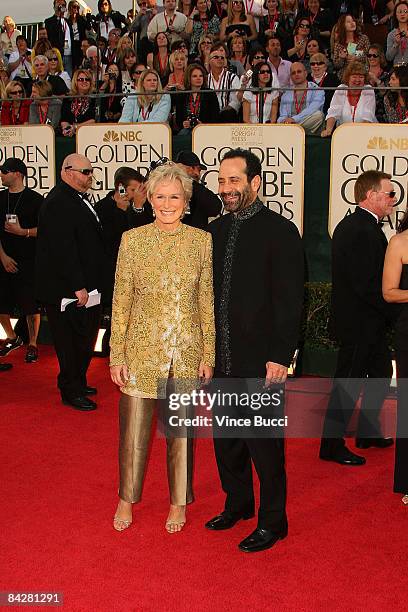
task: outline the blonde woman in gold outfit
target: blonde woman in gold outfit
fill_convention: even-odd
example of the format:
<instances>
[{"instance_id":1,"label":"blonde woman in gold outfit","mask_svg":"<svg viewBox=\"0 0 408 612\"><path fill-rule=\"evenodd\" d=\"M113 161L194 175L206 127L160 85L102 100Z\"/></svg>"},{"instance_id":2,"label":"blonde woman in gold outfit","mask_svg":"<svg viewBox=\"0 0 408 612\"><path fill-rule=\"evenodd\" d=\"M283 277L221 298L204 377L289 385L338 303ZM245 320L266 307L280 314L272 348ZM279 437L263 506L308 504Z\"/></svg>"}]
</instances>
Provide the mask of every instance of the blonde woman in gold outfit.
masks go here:
<instances>
[{"instance_id":1,"label":"blonde woman in gold outfit","mask_svg":"<svg viewBox=\"0 0 408 612\"><path fill-rule=\"evenodd\" d=\"M120 427L119 460L120 477L119 502L114 519L114 528L121 532L132 524L132 504L140 500L146 460L156 399L160 394L160 381L167 381L167 389L181 380L209 383L213 373L215 334L213 308L212 243L210 233L181 224L192 193L192 180L176 165L170 162L151 171L147 184L147 194L155 215L154 223L126 232L123 236L118 257L113 303L110 368L112 381L120 387L119 417ZM166 524L167 532L172 533L182 530L186 520L186 504L193 501L192 484L192 439L168 437L167 442L167 467L170 496L170 509Z\"/></svg>"}]
</instances>

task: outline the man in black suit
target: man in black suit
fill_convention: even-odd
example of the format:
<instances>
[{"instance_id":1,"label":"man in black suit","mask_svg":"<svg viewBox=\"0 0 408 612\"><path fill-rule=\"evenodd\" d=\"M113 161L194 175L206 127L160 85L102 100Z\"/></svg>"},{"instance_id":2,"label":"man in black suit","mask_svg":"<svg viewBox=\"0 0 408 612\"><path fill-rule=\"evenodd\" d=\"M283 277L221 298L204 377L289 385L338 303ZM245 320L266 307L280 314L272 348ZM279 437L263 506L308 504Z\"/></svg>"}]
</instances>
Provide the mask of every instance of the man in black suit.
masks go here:
<instances>
[{"instance_id":1,"label":"man in black suit","mask_svg":"<svg viewBox=\"0 0 408 612\"><path fill-rule=\"evenodd\" d=\"M74 36L72 26L64 17L67 7L65 0L54 0L53 6L54 8L54 15L51 17L46 19L44 23L48 36L48 38L54 48L58 48L62 56L65 70L72 76L73 68L73 46Z\"/></svg>"},{"instance_id":2,"label":"man in black suit","mask_svg":"<svg viewBox=\"0 0 408 612\"><path fill-rule=\"evenodd\" d=\"M189 209L183 219L183 223L195 227L202 229L207 229L209 218L217 217L221 213L222 205L221 200L210 190L201 183L200 180L202 170L206 170L206 166L203 165L196 154L190 151L180 151L177 156L176 161L193 180L193 190L189 205Z\"/></svg>"},{"instance_id":3,"label":"man in black suit","mask_svg":"<svg viewBox=\"0 0 408 612\"><path fill-rule=\"evenodd\" d=\"M101 224L97 215L87 197L87 192L91 185L93 169L88 159L82 155L72 154L64 159L61 174L62 181L50 192L41 209L38 232L36 272L37 296L45 307L60 367L58 383L63 403L79 410L93 410L97 405L86 396L96 393L96 389L87 386L86 375L99 329L100 305L86 308L90 291L102 292L106 271L106 255ZM76 299L61 313L61 301L64 297Z\"/></svg>"},{"instance_id":4,"label":"man in black suit","mask_svg":"<svg viewBox=\"0 0 408 612\"><path fill-rule=\"evenodd\" d=\"M379 420L380 409L387 394L392 373L391 359L386 336L386 327L393 311L392 305L385 303L382 294L382 273L387 240L381 228L381 218L391 214L396 201L395 193L389 174L371 170L359 176L355 184L354 194L357 205L354 213L344 218L337 226L333 234L332 247L332 327L340 346L334 384L325 418L319 458L345 465L363 465L366 459L350 451L345 445L344 437L364 382L365 390L359 416L356 444L357 448L386 447L393 443L392 438L382 438Z\"/></svg>"},{"instance_id":5,"label":"man in black suit","mask_svg":"<svg viewBox=\"0 0 408 612\"><path fill-rule=\"evenodd\" d=\"M249 378L258 380L264 385L284 385L288 368L297 345L303 298L304 259L301 240L295 225L264 206L257 195L261 184L261 163L255 155L247 150L236 149L227 152L221 163L219 173L219 193L226 209L230 213L212 222L208 227L213 239L215 311L217 336L215 377L223 379L230 392L235 384L244 390ZM252 517L254 513L254 496L252 480L252 461L260 481L260 503L257 529L238 545L243 552L254 552L268 548L287 535L286 498L286 483L283 436L276 437L269 431L265 437L244 437L214 437L215 452L222 486L227 496L224 511L206 524L207 529L222 530L233 527L238 520ZM242 406L236 404L235 411L240 414Z\"/></svg>"}]
</instances>

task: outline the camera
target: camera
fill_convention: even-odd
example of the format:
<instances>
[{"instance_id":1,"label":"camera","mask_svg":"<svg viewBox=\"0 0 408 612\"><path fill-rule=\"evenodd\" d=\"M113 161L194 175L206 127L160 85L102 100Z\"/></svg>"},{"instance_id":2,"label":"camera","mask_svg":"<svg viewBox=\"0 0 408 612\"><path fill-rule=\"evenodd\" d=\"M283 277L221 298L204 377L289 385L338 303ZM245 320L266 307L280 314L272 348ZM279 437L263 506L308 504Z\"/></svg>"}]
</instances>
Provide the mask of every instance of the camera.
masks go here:
<instances>
[{"instance_id":1,"label":"camera","mask_svg":"<svg viewBox=\"0 0 408 612\"><path fill-rule=\"evenodd\" d=\"M109 80L116 80L117 78L117 77L116 73L108 73L108 76Z\"/></svg>"},{"instance_id":2,"label":"camera","mask_svg":"<svg viewBox=\"0 0 408 612\"><path fill-rule=\"evenodd\" d=\"M127 194L126 189L123 184L119 184L118 189L119 194L122 198L123 197Z\"/></svg>"},{"instance_id":3,"label":"camera","mask_svg":"<svg viewBox=\"0 0 408 612\"><path fill-rule=\"evenodd\" d=\"M17 223L17 215L15 214L6 214L6 222L13 224Z\"/></svg>"},{"instance_id":4,"label":"camera","mask_svg":"<svg viewBox=\"0 0 408 612\"><path fill-rule=\"evenodd\" d=\"M193 113L188 113L187 118L190 122L191 129L198 125L199 121L199 118Z\"/></svg>"},{"instance_id":5,"label":"camera","mask_svg":"<svg viewBox=\"0 0 408 612\"><path fill-rule=\"evenodd\" d=\"M400 34L401 37L406 37L406 32L405 31L401 31Z\"/></svg>"}]
</instances>

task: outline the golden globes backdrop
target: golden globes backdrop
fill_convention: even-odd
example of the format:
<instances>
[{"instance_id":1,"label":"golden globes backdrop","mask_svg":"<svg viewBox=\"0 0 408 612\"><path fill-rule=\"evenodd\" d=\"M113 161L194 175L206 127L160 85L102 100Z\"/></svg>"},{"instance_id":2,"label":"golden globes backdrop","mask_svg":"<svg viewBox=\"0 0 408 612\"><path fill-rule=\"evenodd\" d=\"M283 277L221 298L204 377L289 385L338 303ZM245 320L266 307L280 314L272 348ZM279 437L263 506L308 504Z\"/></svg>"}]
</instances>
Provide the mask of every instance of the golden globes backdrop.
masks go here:
<instances>
[{"instance_id":1,"label":"golden globes backdrop","mask_svg":"<svg viewBox=\"0 0 408 612\"><path fill-rule=\"evenodd\" d=\"M369 170L379 170L390 174L396 191L397 203L394 214L383 219L384 223L383 229L389 239L395 233L396 225L403 215L407 207L408 167L408 125L402 124L365 124L345 124L338 127L333 134L331 148L331 169L329 219L329 234L332 235L335 228L341 219L355 210L354 185L357 178L362 172Z\"/></svg>"},{"instance_id":2,"label":"golden globes backdrop","mask_svg":"<svg viewBox=\"0 0 408 612\"><path fill-rule=\"evenodd\" d=\"M27 166L28 172L26 183L28 187L45 196L55 186L55 137L53 127L46 125L39 125L35 126L20 126L0 127L0 167L8 157L15 157L23 160Z\"/></svg>"},{"instance_id":3,"label":"golden globes backdrop","mask_svg":"<svg viewBox=\"0 0 408 612\"><path fill-rule=\"evenodd\" d=\"M262 183L259 195L266 206L290 220L295 224L302 235L303 228L304 165L305 135L303 128L295 125L277 125L261 124L257 125L228 124L200 125L194 128L192 141L193 150L208 169L202 173L209 189L217 193L218 189L218 172L220 161L224 153L233 148L241 147L250 150L260 158L262 165Z\"/></svg>"},{"instance_id":4,"label":"golden globes backdrop","mask_svg":"<svg viewBox=\"0 0 408 612\"><path fill-rule=\"evenodd\" d=\"M108 192L114 188L114 175L117 169L124 166L129 166L145 175L152 161L156 161L162 157L171 158L171 131L168 125L159 123L142 123L140 124L104 124L81 126L77 133L77 152L86 156L90 161L95 170L90 199L96 202L105 197Z\"/></svg>"}]
</instances>

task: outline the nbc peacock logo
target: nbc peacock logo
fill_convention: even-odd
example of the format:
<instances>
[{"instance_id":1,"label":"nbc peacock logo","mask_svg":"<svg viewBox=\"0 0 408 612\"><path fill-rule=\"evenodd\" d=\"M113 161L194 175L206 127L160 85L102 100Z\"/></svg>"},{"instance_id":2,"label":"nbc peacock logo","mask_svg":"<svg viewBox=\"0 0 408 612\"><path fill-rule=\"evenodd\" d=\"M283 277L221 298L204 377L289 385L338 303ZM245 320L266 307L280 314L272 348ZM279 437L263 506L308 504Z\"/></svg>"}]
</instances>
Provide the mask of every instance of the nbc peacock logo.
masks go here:
<instances>
[{"instance_id":1,"label":"nbc peacock logo","mask_svg":"<svg viewBox=\"0 0 408 612\"><path fill-rule=\"evenodd\" d=\"M367 145L367 149L375 149L388 150L389 146L387 140L382 137L373 137L371 138L370 138Z\"/></svg>"},{"instance_id":2,"label":"nbc peacock logo","mask_svg":"<svg viewBox=\"0 0 408 612\"><path fill-rule=\"evenodd\" d=\"M109 130L104 134L103 138L103 142L119 142L120 140L119 134L115 131L113 130Z\"/></svg>"},{"instance_id":3,"label":"nbc peacock logo","mask_svg":"<svg viewBox=\"0 0 408 612\"><path fill-rule=\"evenodd\" d=\"M408 138L387 138L374 136L369 139L366 148L370 150L401 150L405 151L408 150Z\"/></svg>"}]
</instances>

